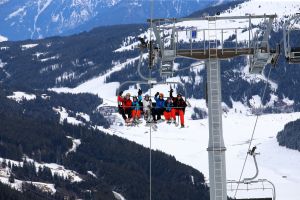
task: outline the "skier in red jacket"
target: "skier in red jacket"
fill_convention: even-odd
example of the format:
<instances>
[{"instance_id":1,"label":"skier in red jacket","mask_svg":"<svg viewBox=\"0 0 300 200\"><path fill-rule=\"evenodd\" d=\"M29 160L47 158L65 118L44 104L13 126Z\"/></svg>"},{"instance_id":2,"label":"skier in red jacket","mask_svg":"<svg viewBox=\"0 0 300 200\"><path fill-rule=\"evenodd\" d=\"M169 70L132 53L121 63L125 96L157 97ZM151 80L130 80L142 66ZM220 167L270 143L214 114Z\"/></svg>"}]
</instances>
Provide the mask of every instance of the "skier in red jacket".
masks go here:
<instances>
[{"instance_id":1,"label":"skier in red jacket","mask_svg":"<svg viewBox=\"0 0 300 200\"><path fill-rule=\"evenodd\" d=\"M182 94L178 93L177 97L173 97L173 90L171 87L170 92L170 97L172 98L175 111L175 114L178 115L179 115L180 119L181 126L183 129L184 125L184 115L185 109L187 106L187 105L183 98L182 99Z\"/></svg>"},{"instance_id":2,"label":"skier in red jacket","mask_svg":"<svg viewBox=\"0 0 300 200\"><path fill-rule=\"evenodd\" d=\"M131 119L132 105L132 101L130 99L130 93L127 93L125 97L122 97L123 91L121 91L118 96L117 102L118 100L118 106L119 112L122 116L125 121L128 119ZM126 116L127 114L128 116L128 117Z\"/></svg>"}]
</instances>

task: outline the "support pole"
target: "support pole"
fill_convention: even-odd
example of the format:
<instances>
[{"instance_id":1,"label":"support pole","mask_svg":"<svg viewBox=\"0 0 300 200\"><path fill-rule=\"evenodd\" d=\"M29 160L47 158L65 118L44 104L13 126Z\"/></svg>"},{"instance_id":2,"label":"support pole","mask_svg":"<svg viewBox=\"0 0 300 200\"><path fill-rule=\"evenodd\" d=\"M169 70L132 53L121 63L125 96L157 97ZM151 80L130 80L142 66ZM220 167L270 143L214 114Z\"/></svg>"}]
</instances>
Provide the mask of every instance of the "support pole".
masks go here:
<instances>
[{"instance_id":1,"label":"support pole","mask_svg":"<svg viewBox=\"0 0 300 200\"><path fill-rule=\"evenodd\" d=\"M210 193L210 200L227 200L227 191L226 170L226 166L225 153L226 149L224 143L223 135L222 130L222 119L221 96L221 80L220 63L218 59L210 59L206 61L207 76L208 96L208 103L209 125L209 143L207 148L209 160L209 171Z\"/></svg>"}]
</instances>

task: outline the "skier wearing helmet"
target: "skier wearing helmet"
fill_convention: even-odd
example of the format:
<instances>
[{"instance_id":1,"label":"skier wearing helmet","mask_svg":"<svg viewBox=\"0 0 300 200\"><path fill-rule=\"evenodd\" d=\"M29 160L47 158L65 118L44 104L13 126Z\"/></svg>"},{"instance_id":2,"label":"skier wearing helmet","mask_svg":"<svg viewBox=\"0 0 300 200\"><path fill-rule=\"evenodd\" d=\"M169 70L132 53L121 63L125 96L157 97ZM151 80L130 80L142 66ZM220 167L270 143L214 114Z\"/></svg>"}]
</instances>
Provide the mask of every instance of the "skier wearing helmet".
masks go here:
<instances>
[{"instance_id":1,"label":"skier wearing helmet","mask_svg":"<svg viewBox=\"0 0 300 200\"><path fill-rule=\"evenodd\" d=\"M136 122L140 119L141 113L140 107L141 108L140 104L138 100L138 97L137 96L133 96L132 109L132 117L135 122Z\"/></svg>"},{"instance_id":2,"label":"skier wearing helmet","mask_svg":"<svg viewBox=\"0 0 300 200\"><path fill-rule=\"evenodd\" d=\"M164 109L165 111L164 104L165 102L163 93L161 93L157 92L155 95L154 100L155 98L156 104L155 108L154 111L155 109L155 114L157 118L156 119L154 115L154 121L159 120L161 120L161 115L163 115Z\"/></svg>"},{"instance_id":3,"label":"skier wearing helmet","mask_svg":"<svg viewBox=\"0 0 300 200\"><path fill-rule=\"evenodd\" d=\"M182 94L178 93L177 96L178 97L173 97L173 90L171 87L170 92L170 97L172 98L175 110L175 115L179 115L180 119L181 126L183 129L184 125L184 115L185 109L187 105L183 98L182 99Z\"/></svg>"},{"instance_id":4,"label":"skier wearing helmet","mask_svg":"<svg viewBox=\"0 0 300 200\"><path fill-rule=\"evenodd\" d=\"M164 116L167 121L167 123L171 123L171 121L172 119L174 123L176 122L176 118L175 111L173 107L174 107L171 97L168 97L164 104L165 109L164 114Z\"/></svg>"},{"instance_id":5,"label":"skier wearing helmet","mask_svg":"<svg viewBox=\"0 0 300 200\"><path fill-rule=\"evenodd\" d=\"M149 95L147 93L144 97L143 102L143 107L144 117L147 123L151 122L152 120L151 116L153 112L151 112L152 110L152 102Z\"/></svg>"},{"instance_id":6,"label":"skier wearing helmet","mask_svg":"<svg viewBox=\"0 0 300 200\"><path fill-rule=\"evenodd\" d=\"M119 95L118 96L118 102L119 112L122 116L125 121L128 121L126 120L131 119L132 101L130 99L130 93L128 93L124 96L126 97L122 97L123 91L120 91Z\"/></svg>"}]
</instances>

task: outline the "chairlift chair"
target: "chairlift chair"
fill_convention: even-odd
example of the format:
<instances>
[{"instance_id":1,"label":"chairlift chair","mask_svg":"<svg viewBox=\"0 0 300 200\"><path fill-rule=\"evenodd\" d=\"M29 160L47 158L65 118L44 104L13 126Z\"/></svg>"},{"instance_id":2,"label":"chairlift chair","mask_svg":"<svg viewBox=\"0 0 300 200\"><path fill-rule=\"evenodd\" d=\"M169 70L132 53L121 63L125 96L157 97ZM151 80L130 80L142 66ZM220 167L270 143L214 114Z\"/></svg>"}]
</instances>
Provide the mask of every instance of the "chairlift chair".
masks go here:
<instances>
[{"instance_id":1,"label":"chairlift chair","mask_svg":"<svg viewBox=\"0 0 300 200\"><path fill-rule=\"evenodd\" d=\"M274 184L270 181L266 179L256 179L258 175L259 171L256 159L256 155L258 155L260 154L255 152L256 148L255 146L252 148L253 149L248 151L248 155L253 157L254 165L255 163L256 172L254 176L249 178L244 178L244 180L240 181L230 180L226 183L231 185L231 189L228 189L233 191L234 190L241 191L243 190L248 192L251 191L255 190L255 191L259 190L263 191L270 190L272 191L272 196L270 197L265 197L245 198L236 198L236 200L275 200L276 198L276 193ZM259 184L262 185L257 187L251 188L250 186L255 184ZM244 189L245 188L238 188L239 185L245 185L248 186ZM237 187L233 187L233 183L237 185ZM267 184L268 184L268 186L264 185Z\"/></svg>"},{"instance_id":2,"label":"chairlift chair","mask_svg":"<svg viewBox=\"0 0 300 200\"><path fill-rule=\"evenodd\" d=\"M238 200L272 200L272 198L248 198L246 199L235 199Z\"/></svg>"},{"instance_id":3,"label":"chairlift chair","mask_svg":"<svg viewBox=\"0 0 300 200\"><path fill-rule=\"evenodd\" d=\"M116 95L120 94L119 93L125 85L135 84L144 85L150 85L152 87L156 85L179 85L183 88L184 92L184 98L186 102L187 100L187 90L183 83L179 82L171 81L163 81L159 82L153 81L146 82L148 81L126 81L121 84L120 85L117 89L116 91Z\"/></svg>"},{"instance_id":4,"label":"chairlift chair","mask_svg":"<svg viewBox=\"0 0 300 200\"><path fill-rule=\"evenodd\" d=\"M298 13L291 18L284 24L283 31L283 35L285 56L288 62L292 64L295 63L300 63L300 46L292 46L292 43L290 39L291 33L298 33L299 37L300 35L300 28L294 25L298 23L299 26L300 17L300 13Z\"/></svg>"},{"instance_id":5,"label":"chairlift chair","mask_svg":"<svg viewBox=\"0 0 300 200\"><path fill-rule=\"evenodd\" d=\"M273 184L274 183L272 183L266 179L259 179L257 180L253 180L248 182L240 181L242 182L234 181L228 181L227 184L231 185L232 188L227 190L231 191L236 189L234 186L238 184L241 185L246 185L246 188L244 189L238 189L238 191L246 191L249 196L251 194L248 194L254 191L256 192L259 191L264 191L265 194L267 191L271 191L272 194L265 195L265 197L248 197L250 198L244 197L238 198L234 198L234 200L274 200L276 199L275 188ZM252 186L254 187L251 187Z\"/></svg>"}]
</instances>

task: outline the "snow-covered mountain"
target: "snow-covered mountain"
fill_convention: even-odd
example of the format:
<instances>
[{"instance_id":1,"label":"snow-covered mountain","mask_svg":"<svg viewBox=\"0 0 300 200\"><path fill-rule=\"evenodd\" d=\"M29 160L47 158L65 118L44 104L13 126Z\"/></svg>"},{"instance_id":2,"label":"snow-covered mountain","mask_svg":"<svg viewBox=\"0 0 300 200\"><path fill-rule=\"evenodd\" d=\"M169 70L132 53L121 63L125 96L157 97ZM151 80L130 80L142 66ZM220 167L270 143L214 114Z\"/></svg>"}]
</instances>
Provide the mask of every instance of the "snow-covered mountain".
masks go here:
<instances>
[{"instance_id":1,"label":"snow-covered mountain","mask_svg":"<svg viewBox=\"0 0 300 200\"><path fill-rule=\"evenodd\" d=\"M30 39L43 38L49 36L60 35L64 35L72 33L77 33L91 29L97 26L106 25L130 23L145 23L146 19L150 17L150 0L61 0L23 0L19 1L9 0L2 0L0 3L0 24L1 28L0 33L11 40ZM220 1L196 0L191 1L181 0L154 0L154 17L162 17L185 16L197 10L204 8L209 5L221 3Z\"/></svg>"}]
</instances>

